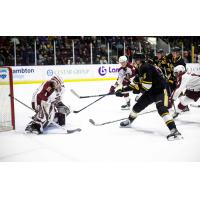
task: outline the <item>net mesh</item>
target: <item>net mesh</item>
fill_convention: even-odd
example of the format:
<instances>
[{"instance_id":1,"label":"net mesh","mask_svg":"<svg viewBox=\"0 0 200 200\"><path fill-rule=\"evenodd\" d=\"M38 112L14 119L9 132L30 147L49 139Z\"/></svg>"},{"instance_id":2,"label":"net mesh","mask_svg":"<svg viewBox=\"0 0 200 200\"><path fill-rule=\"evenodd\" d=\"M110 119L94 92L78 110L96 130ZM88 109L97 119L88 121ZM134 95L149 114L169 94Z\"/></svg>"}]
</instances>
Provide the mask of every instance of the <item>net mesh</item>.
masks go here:
<instances>
[{"instance_id":1,"label":"net mesh","mask_svg":"<svg viewBox=\"0 0 200 200\"><path fill-rule=\"evenodd\" d=\"M13 129L12 120L11 104L11 100L10 96L9 96L11 92L10 89L10 83L9 70L8 68L4 68L0 67L0 131L5 131Z\"/></svg>"}]
</instances>

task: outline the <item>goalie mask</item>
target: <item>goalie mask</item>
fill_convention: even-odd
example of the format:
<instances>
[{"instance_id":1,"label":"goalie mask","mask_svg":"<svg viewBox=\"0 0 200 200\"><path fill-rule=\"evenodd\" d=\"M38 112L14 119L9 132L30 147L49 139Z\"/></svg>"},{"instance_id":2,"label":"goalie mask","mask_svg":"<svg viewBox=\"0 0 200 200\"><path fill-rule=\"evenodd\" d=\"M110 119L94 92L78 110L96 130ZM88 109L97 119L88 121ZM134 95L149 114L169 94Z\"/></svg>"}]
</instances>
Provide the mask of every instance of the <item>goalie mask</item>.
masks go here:
<instances>
[{"instance_id":1,"label":"goalie mask","mask_svg":"<svg viewBox=\"0 0 200 200\"><path fill-rule=\"evenodd\" d=\"M54 76L50 79L55 82L55 88L59 90L61 90L62 86L64 89L64 82L62 78L57 75Z\"/></svg>"}]
</instances>

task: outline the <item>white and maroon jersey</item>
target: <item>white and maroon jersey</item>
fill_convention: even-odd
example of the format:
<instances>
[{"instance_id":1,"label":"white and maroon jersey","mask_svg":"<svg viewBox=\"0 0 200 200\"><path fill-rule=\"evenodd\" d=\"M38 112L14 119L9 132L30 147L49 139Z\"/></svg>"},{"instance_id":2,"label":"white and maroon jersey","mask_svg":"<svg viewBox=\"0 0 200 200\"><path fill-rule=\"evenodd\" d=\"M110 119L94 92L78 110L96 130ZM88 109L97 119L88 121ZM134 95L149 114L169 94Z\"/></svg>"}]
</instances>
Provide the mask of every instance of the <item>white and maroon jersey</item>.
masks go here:
<instances>
[{"instance_id":1,"label":"white and maroon jersey","mask_svg":"<svg viewBox=\"0 0 200 200\"><path fill-rule=\"evenodd\" d=\"M33 95L32 98L32 103L35 103L36 107L37 105L41 105L41 101L46 101L44 102L51 103L57 101L61 101L61 98L64 91L64 86L63 88L62 86L60 91L57 91L53 86L53 84L51 80L49 81L47 81L41 84L39 88L37 88L37 89Z\"/></svg>"},{"instance_id":2,"label":"white and maroon jersey","mask_svg":"<svg viewBox=\"0 0 200 200\"><path fill-rule=\"evenodd\" d=\"M177 88L174 93L172 98L174 99L172 100L176 100L179 96L181 93L182 92L186 89L187 90L195 91L196 92L200 91L200 75L194 74L196 73L186 73L184 74L179 77L178 76L177 84Z\"/></svg>"},{"instance_id":3,"label":"white and maroon jersey","mask_svg":"<svg viewBox=\"0 0 200 200\"><path fill-rule=\"evenodd\" d=\"M117 80L115 84L116 86L118 85L122 85L124 80L127 79L125 80L130 80L131 78L135 76L135 71L136 71L134 67L129 64L127 64L127 66L123 68L124 67L120 67L118 70L118 76Z\"/></svg>"}]
</instances>

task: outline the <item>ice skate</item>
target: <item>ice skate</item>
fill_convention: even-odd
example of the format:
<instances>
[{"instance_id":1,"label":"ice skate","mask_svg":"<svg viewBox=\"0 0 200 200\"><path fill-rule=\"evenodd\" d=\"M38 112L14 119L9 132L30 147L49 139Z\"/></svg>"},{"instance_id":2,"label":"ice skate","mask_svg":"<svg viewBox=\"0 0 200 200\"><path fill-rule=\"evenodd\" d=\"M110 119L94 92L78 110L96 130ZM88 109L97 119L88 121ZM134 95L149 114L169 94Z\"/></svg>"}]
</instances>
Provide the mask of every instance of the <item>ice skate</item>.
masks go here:
<instances>
[{"instance_id":1,"label":"ice skate","mask_svg":"<svg viewBox=\"0 0 200 200\"><path fill-rule=\"evenodd\" d=\"M128 128L131 127L131 123L133 123L128 119L126 120L125 120L120 123L120 127L124 128Z\"/></svg>"},{"instance_id":2,"label":"ice skate","mask_svg":"<svg viewBox=\"0 0 200 200\"><path fill-rule=\"evenodd\" d=\"M34 134L38 134L36 135L41 134L42 134L41 130L40 129L40 125L35 123L32 123L30 124L26 127L25 132L27 134L33 133Z\"/></svg>"},{"instance_id":3,"label":"ice skate","mask_svg":"<svg viewBox=\"0 0 200 200\"><path fill-rule=\"evenodd\" d=\"M121 110L130 110L130 99L127 103L121 106Z\"/></svg>"},{"instance_id":4,"label":"ice skate","mask_svg":"<svg viewBox=\"0 0 200 200\"><path fill-rule=\"evenodd\" d=\"M28 125L25 129L25 133L27 134L32 133L32 129L31 125Z\"/></svg>"},{"instance_id":5,"label":"ice skate","mask_svg":"<svg viewBox=\"0 0 200 200\"><path fill-rule=\"evenodd\" d=\"M180 132L176 129L172 129L171 132L172 133L168 135L167 138L169 141L178 140L183 139L183 137Z\"/></svg>"}]
</instances>

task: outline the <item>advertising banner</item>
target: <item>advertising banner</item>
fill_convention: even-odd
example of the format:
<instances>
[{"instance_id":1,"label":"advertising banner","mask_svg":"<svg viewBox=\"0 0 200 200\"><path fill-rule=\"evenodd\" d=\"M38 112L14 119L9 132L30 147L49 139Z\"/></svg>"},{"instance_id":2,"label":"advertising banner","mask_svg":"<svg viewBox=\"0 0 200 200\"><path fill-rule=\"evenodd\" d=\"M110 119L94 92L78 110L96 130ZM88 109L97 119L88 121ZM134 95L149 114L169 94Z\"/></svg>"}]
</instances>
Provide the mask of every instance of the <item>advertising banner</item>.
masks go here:
<instances>
[{"instance_id":1,"label":"advertising banner","mask_svg":"<svg viewBox=\"0 0 200 200\"><path fill-rule=\"evenodd\" d=\"M114 64L116 65L110 64L112 65L67 65L45 66L22 66L12 67L13 71L14 84L15 83L35 83L50 79L53 75L58 75L62 77L66 82L79 81L88 81L109 80L113 80L117 78L119 65Z\"/></svg>"},{"instance_id":2,"label":"advertising banner","mask_svg":"<svg viewBox=\"0 0 200 200\"><path fill-rule=\"evenodd\" d=\"M15 84L36 83L40 83L46 80L48 80L54 75L58 75L62 77L65 82L91 81L113 80L116 80L118 75L118 71L119 65L117 64L99 64L93 65L90 64L86 65L62 65L40 66L20 66L12 67L13 71L13 76L14 82ZM186 67L187 71L196 73L200 74L200 64L196 63L188 63ZM3 74L0 75L3 76Z\"/></svg>"}]
</instances>

